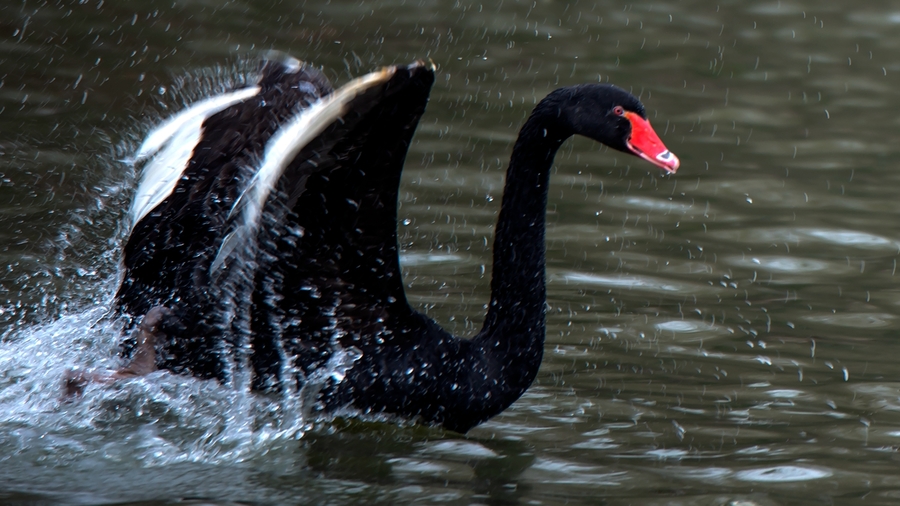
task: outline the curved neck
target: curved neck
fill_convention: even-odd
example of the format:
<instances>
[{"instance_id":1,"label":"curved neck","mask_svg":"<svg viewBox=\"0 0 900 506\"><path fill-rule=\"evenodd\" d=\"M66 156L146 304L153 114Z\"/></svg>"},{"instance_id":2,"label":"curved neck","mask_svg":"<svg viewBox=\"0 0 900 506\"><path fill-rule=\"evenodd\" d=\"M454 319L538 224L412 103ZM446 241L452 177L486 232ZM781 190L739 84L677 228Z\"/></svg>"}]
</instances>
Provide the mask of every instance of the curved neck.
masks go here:
<instances>
[{"instance_id":1,"label":"curved neck","mask_svg":"<svg viewBox=\"0 0 900 506\"><path fill-rule=\"evenodd\" d=\"M559 109L552 95L539 104L523 127L515 144L507 173L502 203L495 231L491 293L491 299L482 331L476 339L493 355L498 352L503 360L523 359L540 363L545 333L545 223L550 169L555 155L561 145L573 133L560 122Z\"/></svg>"}]
</instances>

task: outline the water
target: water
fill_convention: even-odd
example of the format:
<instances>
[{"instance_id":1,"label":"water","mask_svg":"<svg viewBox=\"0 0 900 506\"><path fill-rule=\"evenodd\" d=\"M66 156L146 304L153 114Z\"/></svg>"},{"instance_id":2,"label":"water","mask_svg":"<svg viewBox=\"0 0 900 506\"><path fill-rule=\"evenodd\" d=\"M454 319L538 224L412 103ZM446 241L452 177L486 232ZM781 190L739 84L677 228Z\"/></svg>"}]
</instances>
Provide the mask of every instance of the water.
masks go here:
<instances>
[{"instance_id":1,"label":"water","mask_svg":"<svg viewBox=\"0 0 900 506\"><path fill-rule=\"evenodd\" d=\"M5 268L0 278L0 501L13 504L324 503L369 502L583 504L894 504L900 495L896 464L900 439L900 394L897 267L900 233L897 225L895 147L900 12L890 2L539 2L445 3L433 2L143 2L139 5L89 0L75 4L29 1L0 5L0 248ZM665 144L683 160L677 176L667 177L645 163L576 138L563 146L553 175L548 218L548 330L543 367L534 386L509 410L464 437L400 423L352 420L310 421L290 399L257 398L226 387L158 373L114 388L92 388L79 403L61 403L58 386L67 369L115 365L116 327L90 327L109 307L134 175L120 160L159 115L178 107L180 78L207 89L244 56L273 47L322 66L337 84L384 64L430 58L440 67L431 102L410 151L399 200L404 271L411 301L454 332L470 336L479 329L490 281L490 236L502 193L502 175L516 131L536 100L558 85L609 80L640 95Z\"/></svg>"}]
</instances>

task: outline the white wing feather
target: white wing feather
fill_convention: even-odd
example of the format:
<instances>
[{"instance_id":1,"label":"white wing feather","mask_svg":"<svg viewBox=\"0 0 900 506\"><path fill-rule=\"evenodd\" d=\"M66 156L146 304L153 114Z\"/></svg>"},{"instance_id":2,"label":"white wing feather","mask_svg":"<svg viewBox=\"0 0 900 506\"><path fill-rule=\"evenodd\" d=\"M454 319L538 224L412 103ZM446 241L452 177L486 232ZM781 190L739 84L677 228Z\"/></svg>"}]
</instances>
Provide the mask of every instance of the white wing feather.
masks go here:
<instances>
[{"instance_id":1,"label":"white wing feather","mask_svg":"<svg viewBox=\"0 0 900 506\"><path fill-rule=\"evenodd\" d=\"M225 238L210 268L212 274L221 267L237 246L253 236L251 232L255 230L266 201L279 178L298 153L310 142L330 125L346 113L346 106L362 92L374 85L388 80L394 74L394 68L388 67L356 79L301 111L293 118L282 126L268 142L259 168L252 179L233 205L230 216L238 212L243 213L235 230Z\"/></svg>"},{"instance_id":2,"label":"white wing feather","mask_svg":"<svg viewBox=\"0 0 900 506\"><path fill-rule=\"evenodd\" d=\"M257 85L201 100L193 104L188 108L169 118L152 130L147 136L136 153L134 161L138 162L152 155L158 151L183 128L183 126L199 117L206 118L240 101L257 94L261 90Z\"/></svg>"},{"instance_id":3,"label":"white wing feather","mask_svg":"<svg viewBox=\"0 0 900 506\"><path fill-rule=\"evenodd\" d=\"M143 174L133 200L130 214L132 228L154 208L162 202L174 189L187 166L194 149L202 134L202 125L206 118L234 104L257 94L260 89L257 85L200 101L165 121L153 130L145 139L134 158L135 163L152 156L143 170Z\"/></svg>"}]
</instances>

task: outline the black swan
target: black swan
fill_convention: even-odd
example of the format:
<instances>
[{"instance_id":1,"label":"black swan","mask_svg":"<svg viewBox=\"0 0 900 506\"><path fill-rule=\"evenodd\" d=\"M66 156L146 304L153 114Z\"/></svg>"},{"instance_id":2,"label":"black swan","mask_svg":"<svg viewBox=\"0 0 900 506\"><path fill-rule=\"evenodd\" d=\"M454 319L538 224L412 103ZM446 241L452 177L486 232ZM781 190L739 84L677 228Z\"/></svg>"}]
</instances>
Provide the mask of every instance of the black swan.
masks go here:
<instances>
[{"instance_id":1,"label":"black swan","mask_svg":"<svg viewBox=\"0 0 900 506\"><path fill-rule=\"evenodd\" d=\"M116 315L149 321L123 342L123 354L139 364L119 370L113 379L160 369L247 385L260 392L317 386L310 398L314 410L331 412L345 406L364 413L386 413L463 432L501 412L519 398L534 380L542 359L545 330L545 220L549 175L555 154L565 140L576 133L642 158L674 174L680 163L652 130L642 104L632 95L612 85L586 84L557 89L541 101L524 124L512 153L495 233L490 301L482 330L472 339L456 338L407 304L399 266L396 222L398 187L406 153L434 81L434 66L422 62L384 68L334 90L320 71L286 56L263 61L256 84L201 100L152 130L133 159L144 168L131 211L131 230L124 252L124 278L116 296Z\"/></svg>"}]
</instances>

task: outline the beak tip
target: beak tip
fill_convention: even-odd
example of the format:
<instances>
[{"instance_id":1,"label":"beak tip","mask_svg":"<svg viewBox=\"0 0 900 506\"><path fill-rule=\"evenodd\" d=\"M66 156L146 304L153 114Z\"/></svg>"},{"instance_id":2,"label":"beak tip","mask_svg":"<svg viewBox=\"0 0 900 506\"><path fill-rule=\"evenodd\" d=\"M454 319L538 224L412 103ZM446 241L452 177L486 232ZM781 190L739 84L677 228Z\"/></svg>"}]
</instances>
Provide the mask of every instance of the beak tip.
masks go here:
<instances>
[{"instance_id":1,"label":"beak tip","mask_svg":"<svg viewBox=\"0 0 900 506\"><path fill-rule=\"evenodd\" d=\"M625 144L628 150L633 154L647 161L671 174L675 173L680 166L680 162L677 156L666 148L647 120L634 113L626 113L626 117L631 124L632 130Z\"/></svg>"},{"instance_id":2,"label":"beak tip","mask_svg":"<svg viewBox=\"0 0 900 506\"><path fill-rule=\"evenodd\" d=\"M676 158L675 157L674 161L665 169L670 173L674 175L680 166L680 160Z\"/></svg>"},{"instance_id":3,"label":"beak tip","mask_svg":"<svg viewBox=\"0 0 900 506\"><path fill-rule=\"evenodd\" d=\"M662 153L656 156L656 160L660 166L670 174L674 174L680 166L680 160L670 151L667 150Z\"/></svg>"}]
</instances>

